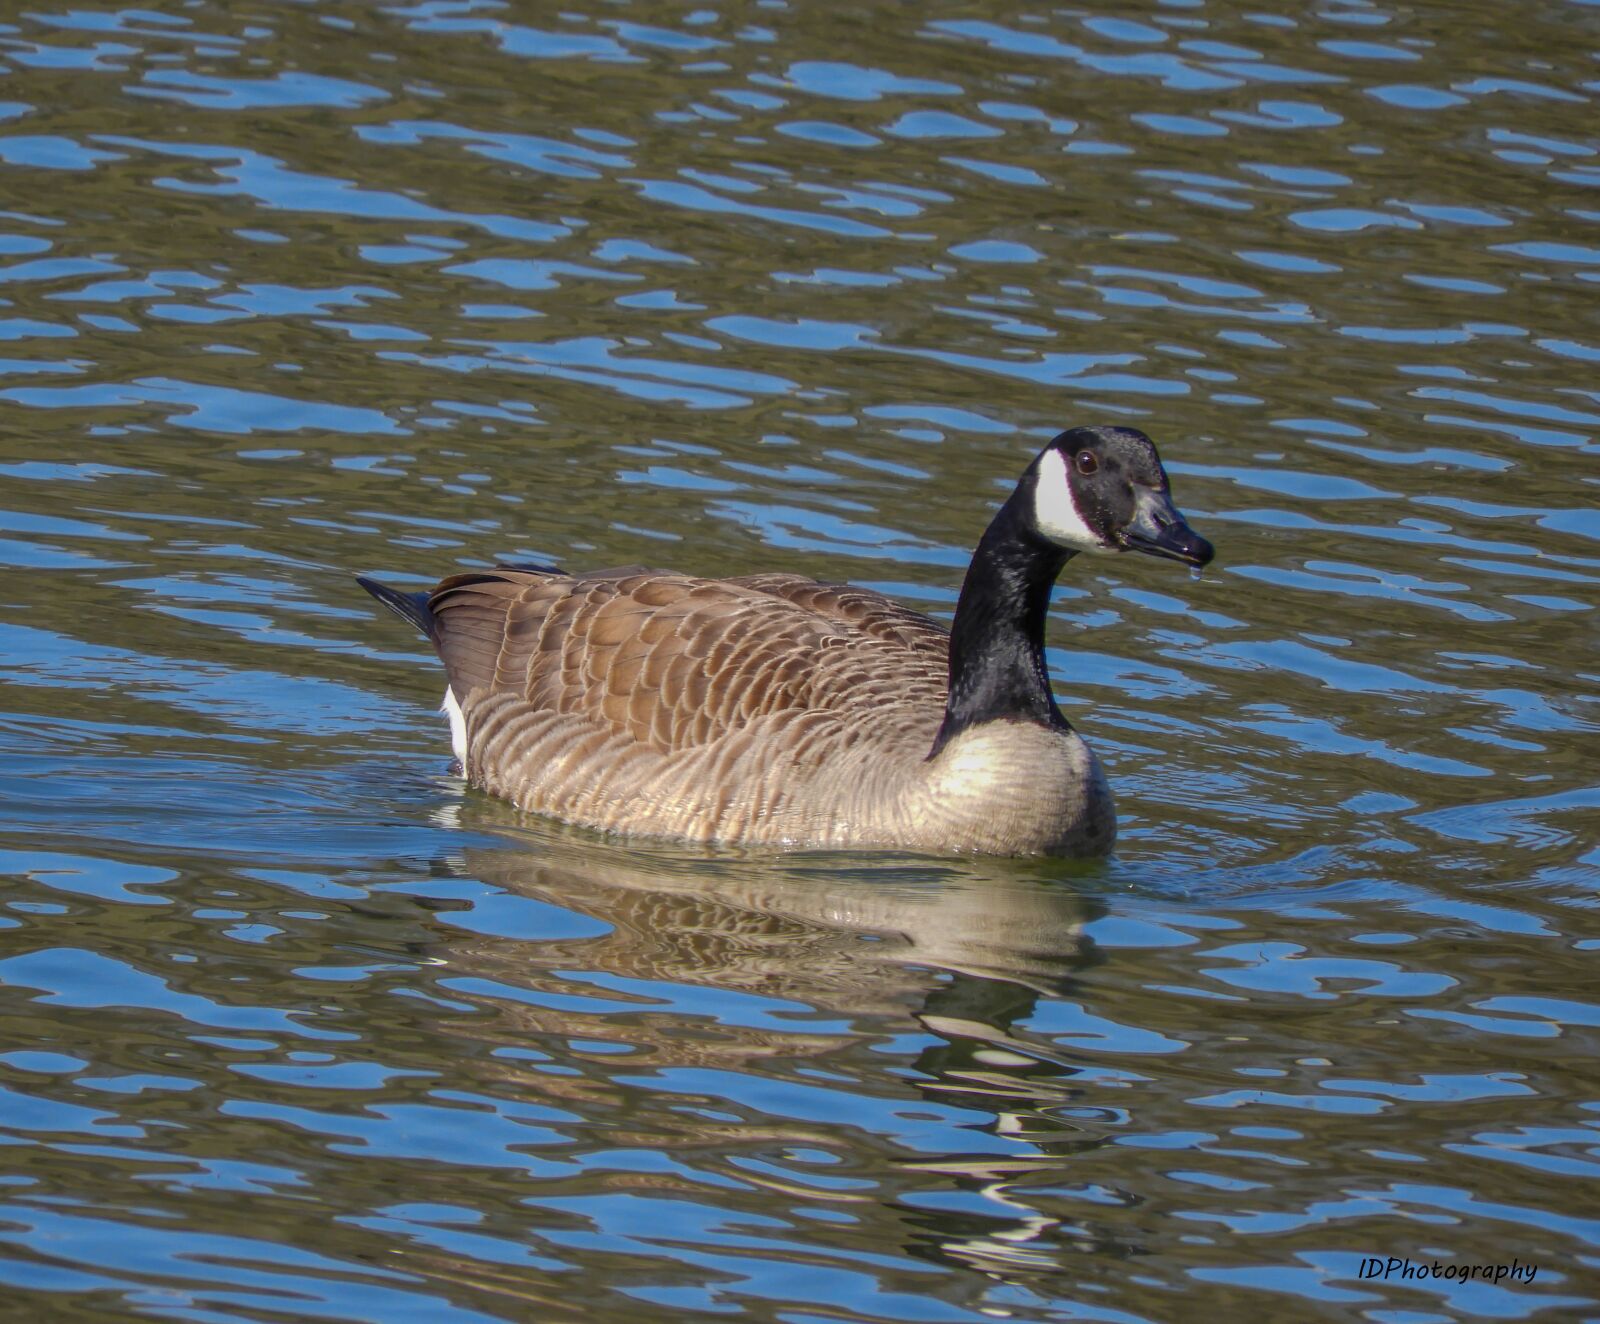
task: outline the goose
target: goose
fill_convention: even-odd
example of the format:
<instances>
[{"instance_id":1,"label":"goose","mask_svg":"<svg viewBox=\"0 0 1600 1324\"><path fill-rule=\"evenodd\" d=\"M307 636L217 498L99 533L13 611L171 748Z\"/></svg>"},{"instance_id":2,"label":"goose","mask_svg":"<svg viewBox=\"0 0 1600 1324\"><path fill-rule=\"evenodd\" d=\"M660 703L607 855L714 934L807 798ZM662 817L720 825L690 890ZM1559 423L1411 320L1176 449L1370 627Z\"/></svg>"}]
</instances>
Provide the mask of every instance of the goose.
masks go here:
<instances>
[{"instance_id":1,"label":"goose","mask_svg":"<svg viewBox=\"0 0 1600 1324\"><path fill-rule=\"evenodd\" d=\"M1202 568L1214 550L1177 512L1155 444L1133 427L1083 426L1063 431L1034 457L976 545L950 629L871 590L774 571L716 579L636 566L568 574L550 566L511 564L447 577L427 592L408 593L358 575L362 587L428 636L444 663L453 754L468 782L527 811L614 833L729 846L898 850L937 855L1105 855L1117 834L1113 801L1099 759L1058 710L1044 659L1044 628L1052 585L1074 554L1138 551Z\"/></svg>"}]
</instances>

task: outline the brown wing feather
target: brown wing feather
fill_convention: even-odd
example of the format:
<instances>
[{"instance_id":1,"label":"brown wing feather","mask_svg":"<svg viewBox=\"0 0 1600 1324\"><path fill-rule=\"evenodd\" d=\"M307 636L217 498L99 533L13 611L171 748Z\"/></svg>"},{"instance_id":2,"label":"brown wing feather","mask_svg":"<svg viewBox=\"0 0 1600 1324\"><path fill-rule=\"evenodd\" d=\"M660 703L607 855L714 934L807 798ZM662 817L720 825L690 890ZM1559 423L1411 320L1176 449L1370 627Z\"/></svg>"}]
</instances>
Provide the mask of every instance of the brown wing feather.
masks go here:
<instances>
[{"instance_id":1,"label":"brown wing feather","mask_svg":"<svg viewBox=\"0 0 1600 1324\"><path fill-rule=\"evenodd\" d=\"M872 711L889 699L919 704L936 716L944 700L947 635L934 622L867 590L772 574L717 581L629 566L621 570L574 576L506 568L452 577L436 587L428 603L439 625L440 647L452 689L463 702L475 691L514 696L536 711L569 714L661 754L703 746L746 727L755 718L788 710Z\"/></svg>"},{"instance_id":2,"label":"brown wing feather","mask_svg":"<svg viewBox=\"0 0 1600 1324\"><path fill-rule=\"evenodd\" d=\"M822 583L794 574L769 572L732 578L726 582L750 588L793 603L819 615L853 626L868 637L919 652L933 654L943 667L948 652L948 631L926 616L873 591L849 585Z\"/></svg>"}]
</instances>

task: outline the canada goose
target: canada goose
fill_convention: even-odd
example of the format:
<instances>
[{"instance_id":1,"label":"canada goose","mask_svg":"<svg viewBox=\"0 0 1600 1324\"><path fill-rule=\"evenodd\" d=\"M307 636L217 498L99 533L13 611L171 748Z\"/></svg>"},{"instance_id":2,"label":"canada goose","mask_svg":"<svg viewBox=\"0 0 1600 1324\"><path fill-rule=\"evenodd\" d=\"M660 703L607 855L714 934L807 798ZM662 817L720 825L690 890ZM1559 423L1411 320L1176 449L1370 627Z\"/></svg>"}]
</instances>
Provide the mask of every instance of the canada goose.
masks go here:
<instances>
[{"instance_id":1,"label":"canada goose","mask_svg":"<svg viewBox=\"0 0 1600 1324\"><path fill-rule=\"evenodd\" d=\"M950 630L869 590L777 572L712 580L640 567L572 574L545 567L507 566L448 577L427 593L407 594L362 577L362 587L425 632L445 663L453 751L469 781L526 809L600 829L701 842L788 847L890 848L939 853L1104 855L1115 841L1115 812L1100 764L1054 703L1044 659L1044 626L1052 584L1075 553L1137 550L1203 567L1214 552L1173 507L1166 473L1148 436L1128 427L1080 427L1061 433L1035 457L977 544Z\"/></svg>"}]
</instances>

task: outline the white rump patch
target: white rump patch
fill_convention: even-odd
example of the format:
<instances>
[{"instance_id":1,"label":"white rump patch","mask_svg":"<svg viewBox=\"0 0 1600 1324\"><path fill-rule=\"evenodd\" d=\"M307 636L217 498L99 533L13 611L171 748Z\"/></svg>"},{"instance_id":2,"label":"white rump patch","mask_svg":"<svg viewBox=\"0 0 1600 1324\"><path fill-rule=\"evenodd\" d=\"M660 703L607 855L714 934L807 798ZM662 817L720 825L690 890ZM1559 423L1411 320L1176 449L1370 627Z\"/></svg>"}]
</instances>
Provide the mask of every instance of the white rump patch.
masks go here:
<instances>
[{"instance_id":1,"label":"white rump patch","mask_svg":"<svg viewBox=\"0 0 1600 1324\"><path fill-rule=\"evenodd\" d=\"M1038 466L1034 496L1036 525L1043 534L1059 545L1081 551L1101 552L1110 550L1085 522L1074 500L1069 482L1065 458L1058 449L1052 447L1043 453Z\"/></svg>"},{"instance_id":2,"label":"white rump patch","mask_svg":"<svg viewBox=\"0 0 1600 1324\"><path fill-rule=\"evenodd\" d=\"M449 718L452 748L456 760L465 774L467 754L467 731L465 718L452 689L447 688L441 709Z\"/></svg>"}]
</instances>

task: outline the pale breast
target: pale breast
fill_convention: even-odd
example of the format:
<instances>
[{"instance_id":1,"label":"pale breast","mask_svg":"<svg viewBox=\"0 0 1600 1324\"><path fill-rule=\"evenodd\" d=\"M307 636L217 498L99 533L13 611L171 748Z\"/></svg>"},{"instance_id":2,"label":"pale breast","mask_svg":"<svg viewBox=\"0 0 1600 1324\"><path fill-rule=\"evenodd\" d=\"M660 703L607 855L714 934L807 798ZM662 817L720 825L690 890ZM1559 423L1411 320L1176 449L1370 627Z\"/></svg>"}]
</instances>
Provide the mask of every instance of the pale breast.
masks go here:
<instances>
[{"instance_id":1,"label":"pale breast","mask_svg":"<svg viewBox=\"0 0 1600 1324\"><path fill-rule=\"evenodd\" d=\"M936 758L925 764L922 783L913 796L925 833L925 848L952 847L963 852L1097 856L1109 852L1117 833L1114 804L1101 764L1091 748L1075 732L1050 729L1028 722L998 719L969 729L952 738Z\"/></svg>"}]
</instances>

